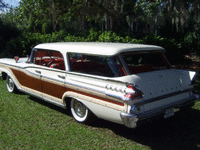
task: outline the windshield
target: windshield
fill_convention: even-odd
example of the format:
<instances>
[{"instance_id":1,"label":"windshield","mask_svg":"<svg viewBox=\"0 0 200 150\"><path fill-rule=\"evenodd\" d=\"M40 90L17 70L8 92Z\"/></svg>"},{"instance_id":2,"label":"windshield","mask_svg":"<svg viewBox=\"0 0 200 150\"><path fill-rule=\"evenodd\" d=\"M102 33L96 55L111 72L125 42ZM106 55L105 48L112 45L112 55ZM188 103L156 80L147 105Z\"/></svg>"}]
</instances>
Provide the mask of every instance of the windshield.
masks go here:
<instances>
[{"instance_id":1,"label":"windshield","mask_svg":"<svg viewBox=\"0 0 200 150\"><path fill-rule=\"evenodd\" d=\"M147 53L148 52L144 53L123 53L122 56L127 65L129 69L131 74L135 74L139 73L152 71L164 69L169 69L171 68L164 56L161 52L151 52Z\"/></svg>"}]
</instances>

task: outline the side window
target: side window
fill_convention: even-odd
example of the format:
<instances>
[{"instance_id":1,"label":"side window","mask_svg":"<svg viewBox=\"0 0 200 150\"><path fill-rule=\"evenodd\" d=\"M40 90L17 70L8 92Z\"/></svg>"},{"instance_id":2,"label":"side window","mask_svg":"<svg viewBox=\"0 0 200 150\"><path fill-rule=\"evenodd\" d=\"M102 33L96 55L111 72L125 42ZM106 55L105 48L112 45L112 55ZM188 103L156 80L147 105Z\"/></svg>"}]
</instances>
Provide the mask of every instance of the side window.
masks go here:
<instances>
[{"instance_id":1,"label":"side window","mask_svg":"<svg viewBox=\"0 0 200 150\"><path fill-rule=\"evenodd\" d=\"M65 66L63 56L60 52L56 51L48 50L43 50L37 49L39 50L34 50L33 53L33 57L32 61L34 64L48 67L53 68L59 69L61 70L65 70Z\"/></svg>"},{"instance_id":2,"label":"side window","mask_svg":"<svg viewBox=\"0 0 200 150\"><path fill-rule=\"evenodd\" d=\"M121 68L119 61L116 57L98 56L94 55L82 54L70 53L68 55L70 62L70 71L78 72L83 73L94 75L104 76L107 77L114 77L123 76L124 74Z\"/></svg>"}]
</instances>

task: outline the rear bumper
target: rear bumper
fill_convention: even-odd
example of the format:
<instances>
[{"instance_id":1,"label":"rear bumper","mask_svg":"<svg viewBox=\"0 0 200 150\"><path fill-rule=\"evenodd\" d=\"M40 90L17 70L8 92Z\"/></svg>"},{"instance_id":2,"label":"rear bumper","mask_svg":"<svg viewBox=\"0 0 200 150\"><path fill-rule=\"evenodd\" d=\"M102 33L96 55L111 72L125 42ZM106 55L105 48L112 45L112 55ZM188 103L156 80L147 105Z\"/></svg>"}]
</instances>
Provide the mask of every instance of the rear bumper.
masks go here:
<instances>
[{"instance_id":1,"label":"rear bumper","mask_svg":"<svg viewBox=\"0 0 200 150\"><path fill-rule=\"evenodd\" d=\"M139 120L143 120L148 119L152 117L157 116L161 114L164 114L165 111L170 108L180 108L186 106L190 104L199 98L199 95L198 94L194 94L192 97L173 103L172 104L157 108L150 111L147 111L143 113L135 114L131 114L122 112L120 115L123 123L124 125L130 128L134 128L137 127L137 123Z\"/></svg>"},{"instance_id":2,"label":"rear bumper","mask_svg":"<svg viewBox=\"0 0 200 150\"><path fill-rule=\"evenodd\" d=\"M122 112L120 115L123 123L124 125L130 128L134 128L137 127L137 123L138 119L136 115L132 114L130 114Z\"/></svg>"}]
</instances>

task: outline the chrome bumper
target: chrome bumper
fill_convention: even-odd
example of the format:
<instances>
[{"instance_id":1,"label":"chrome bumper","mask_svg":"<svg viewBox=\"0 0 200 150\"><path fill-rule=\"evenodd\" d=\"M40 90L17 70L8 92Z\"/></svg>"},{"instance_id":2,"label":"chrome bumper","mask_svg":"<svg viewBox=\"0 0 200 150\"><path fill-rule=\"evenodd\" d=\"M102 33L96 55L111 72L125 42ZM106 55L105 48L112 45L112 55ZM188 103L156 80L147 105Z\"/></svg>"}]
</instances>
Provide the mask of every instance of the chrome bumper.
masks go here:
<instances>
[{"instance_id":1,"label":"chrome bumper","mask_svg":"<svg viewBox=\"0 0 200 150\"><path fill-rule=\"evenodd\" d=\"M150 111L145 112L137 114L133 114L125 113L124 112L120 113L121 118L124 125L130 128L134 128L138 126L137 125L138 120L144 120L152 117L157 116L165 112L168 108L173 108L171 107L178 108L179 108L187 105L193 102L199 98L199 95L198 94L194 94L193 96L187 99L182 100L178 102L171 104L167 106L162 106L164 107L154 109Z\"/></svg>"},{"instance_id":2,"label":"chrome bumper","mask_svg":"<svg viewBox=\"0 0 200 150\"><path fill-rule=\"evenodd\" d=\"M136 115L132 114L122 113L124 112L120 113L121 118L125 126L130 127L128 128L133 128L137 127L137 123L138 119Z\"/></svg>"}]
</instances>

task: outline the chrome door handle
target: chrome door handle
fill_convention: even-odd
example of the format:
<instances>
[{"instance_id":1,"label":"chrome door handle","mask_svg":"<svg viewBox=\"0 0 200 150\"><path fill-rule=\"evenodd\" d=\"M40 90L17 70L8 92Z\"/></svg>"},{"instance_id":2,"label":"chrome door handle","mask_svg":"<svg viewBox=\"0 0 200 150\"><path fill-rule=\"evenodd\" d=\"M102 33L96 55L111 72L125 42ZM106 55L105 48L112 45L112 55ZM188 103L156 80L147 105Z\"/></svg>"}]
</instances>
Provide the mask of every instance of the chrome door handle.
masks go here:
<instances>
[{"instance_id":1,"label":"chrome door handle","mask_svg":"<svg viewBox=\"0 0 200 150\"><path fill-rule=\"evenodd\" d=\"M41 71L37 70L35 70L35 72L41 74Z\"/></svg>"},{"instance_id":2,"label":"chrome door handle","mask_svg":"<svg viewBox=\"0 0 200 150\"><path fill-rule=\"evenodd\" d=\"M65 79L65 76L58 75L59 78Z\"/></svg>"}]
</instances>

